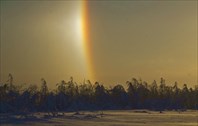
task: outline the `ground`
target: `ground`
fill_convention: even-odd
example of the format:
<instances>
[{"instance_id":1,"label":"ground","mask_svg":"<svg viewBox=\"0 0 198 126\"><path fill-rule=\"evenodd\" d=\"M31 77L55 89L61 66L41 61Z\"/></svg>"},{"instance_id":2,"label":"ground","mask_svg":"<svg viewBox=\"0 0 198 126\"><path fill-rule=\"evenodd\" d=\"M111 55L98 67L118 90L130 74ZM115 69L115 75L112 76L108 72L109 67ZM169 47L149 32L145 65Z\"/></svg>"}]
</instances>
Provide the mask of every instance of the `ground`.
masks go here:
<instances>
[{"instance_id":1,"label":"ground","mask_svg":"<svg viewBox=\"0 0 198 126\"><path fill-rule=\"evenodd\" d=\"M54 116L52 114L44 113L35 113L29 114L26 116L5 114L1 114L0 116L1 126L11 126L15 125L22 126L72 126L198 126L198 112L196 111L190 110L182 112L176 111L165 111L159 112L159 111L137 110L116 110L112 111L101 111L89 112L85 111L77 112L66 112L64 113L60 112Z\"/></svg>"}]
</instances>

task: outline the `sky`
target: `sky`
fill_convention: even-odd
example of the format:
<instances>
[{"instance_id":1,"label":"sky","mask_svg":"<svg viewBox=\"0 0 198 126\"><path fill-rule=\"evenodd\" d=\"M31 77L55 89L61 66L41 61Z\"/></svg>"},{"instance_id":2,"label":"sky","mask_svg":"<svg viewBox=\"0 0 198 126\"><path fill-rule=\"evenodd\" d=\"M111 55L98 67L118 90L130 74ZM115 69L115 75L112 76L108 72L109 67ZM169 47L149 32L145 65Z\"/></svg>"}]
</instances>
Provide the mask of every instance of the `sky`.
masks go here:
<instances>
[{"instance_id":1,"label":"sky","mask_svg":"<svg viewBox=\"0 0 198 126\"><path fill-rule=\"evenodd\" d=\"M53 87L54 85L62 80L69 80L71 75L76 82L83 82L84 79L89 79L93 82L97 81L106 85L123 84L134 77L151 83L156 79L158 83L161 77L166 79L167 84L171 85L176 81L181 85L186 83L193 87L197 82L197 27L198 18L197 14L198 4L196 0L192 1L91 1L87 2L79 1L1 1L1 34L0 38L1 45L0 49L1 55L0 68L0 82L5 83L10 72L14 78L14 83L19 84L25 83L32 84L39 84L41 78L45 78L49 86Z\"/></svg>"}]
</instances>

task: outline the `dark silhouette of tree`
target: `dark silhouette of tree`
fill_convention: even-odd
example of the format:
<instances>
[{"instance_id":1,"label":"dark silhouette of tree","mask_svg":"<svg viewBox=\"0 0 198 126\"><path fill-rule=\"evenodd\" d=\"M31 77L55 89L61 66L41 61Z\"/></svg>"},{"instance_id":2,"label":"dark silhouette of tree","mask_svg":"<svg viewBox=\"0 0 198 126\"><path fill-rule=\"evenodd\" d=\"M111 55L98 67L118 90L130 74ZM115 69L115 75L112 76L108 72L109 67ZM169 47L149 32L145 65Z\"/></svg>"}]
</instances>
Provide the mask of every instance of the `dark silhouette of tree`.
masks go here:
<instances>
[{"instance_id":1,"label":"dark silhouette of tree","mask_svg":"<svg viewBox=\"0 0 198 126\"><path fill-rule=\"evenodd\" d=\"M126 83L128 87L127 90L128 97L129 101L128 99L129 108L135 108L136 106L136 100L137 102L136 95L136 89L135 85L132 84L132 82L128 81Z\"/></svg>"},{"instance_id":2,"label":"dark silhouette of tree","mask_svg":"<svg viewBox=\"0 0 198 126\"><path fill-rule=\"evenodd\" d=\"M43 111L47 112L51 115L56 116L58 111L68 111L91 110L119 109L144 109L159 110L161 111L165 109L175 110L198 109L198 84L193 88L189 88L185 83L181 89L176 81L173 86L165 83L165 79L161 78L159 86L155 80L150 84L140 79L132 78L132 80L126 82L127 87L125 92L125 88L120 84L116 85L111 88L107 88L98 82L95 82L93 85L90 80L85 81L81 84L77 84L71 76L68 82L63 80L57 84L57 88L51 92L48 88L46 80L42 78L41 83L40 90L37 85L30 85L26 88L23 86L18 86L14 85L13 80L13 76L9 73L8 80L5 84L0 84L0 113L17 112L32 112Z\"/></svg>"},{"instance_id":3,"label":"dark silhouette of tree","mask_svg":"<svg viewBox=\"0 0 198 126\"><path fill-rule=\"evenodd\" d=\"M12 74L9 74L8 76L8 80L7 81L11 89L13 86L13 78Z\"/></svg>"},{"instance_id":4,"label":"dark silhouette of tree","mask_svg":"<svg viewBox=\"0 0 198 126\"><path fill-rule=\"evenodd\" d=\"M61 82L57 84L57 94L56 98L57 96L56 100L57 104L57 109L61 110L65 110L64 109L67 105L68 97L66 93L66 83L63 79Z\"/></svg>"},{"instance_id":5,"label":"dark silhouette of tree","mask_svg":"<svg viewBox=\"0 0 198 126\"><path fill-rule=\"evenodd\" d=\"M100 84L98 83L100 82L95 82L95 86L94 84L95 90L95 94L94 98L96 98L94 100L97 106L97 108L105 109L106 106L105 105L108 101L109 99L108 94L104 86Z\"/></svg>"},{"instance_id":6,"label":"dark silhouette of tree","mask_svg":"<svg viewBox=\"0 0 198 126\"><path fill-rule=\"evenodd\" d=\"M41 91L42 95L46 96L48 93L48 89L47 84L44 78L42 78L41 81Z\"/></svg>"},{"instance_id":7,"label":"dark silhouette of tree","mask_svg":"<svg viewBox=\"0 0 198 126\"><path fill-rule=\"evenodd\" d=\"M115 105L118 105L118 107L124 108L127 104L128 99L127 94L123 86L119 84L115 86L114 86L112 90L111 91L111 96L112 100Z\"/></svg>"}]
</instances>

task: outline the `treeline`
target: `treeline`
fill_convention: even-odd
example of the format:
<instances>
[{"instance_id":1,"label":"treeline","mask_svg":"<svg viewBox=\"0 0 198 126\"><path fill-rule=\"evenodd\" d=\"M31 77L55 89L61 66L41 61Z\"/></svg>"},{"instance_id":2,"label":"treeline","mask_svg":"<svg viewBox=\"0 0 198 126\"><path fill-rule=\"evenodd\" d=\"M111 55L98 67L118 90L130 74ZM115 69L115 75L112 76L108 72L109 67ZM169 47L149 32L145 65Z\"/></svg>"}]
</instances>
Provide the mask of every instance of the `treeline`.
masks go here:
<instances>
[{"instance_id":1,"label":"treeline","mask_svg":"<svg viewBox=\"0 0 198 126\"><path fill-rule=\"evenodd\" d=\"M131 81L126 81L127 88L125 89L122 85L118 84L111 88L107 88L98 82L96 82L93 84L88 80L80 84L74 83L72 76L68 82L64 81L64 80L57 84L57 88L51 91L48 90L47 83L45 79L41 79L41 86L39 87L36 85L30 85L26 88L19 86L13 85L13 78L11 74L9 76L8 82L0 85L0 113L17 112L32 112L43 111L47 112L62 111L68 111L91 110L98 110L121 109L138 109L163 110L175 110L198 109L198 86L195 86L195 88L188 88L186 84L183 85L183 88L179 88L177 82L171 86L165 84L165 79L161 78L159 85L155 80L152 84L148 84L147 82L133 78Z\"/></svg>"}]
</instances>

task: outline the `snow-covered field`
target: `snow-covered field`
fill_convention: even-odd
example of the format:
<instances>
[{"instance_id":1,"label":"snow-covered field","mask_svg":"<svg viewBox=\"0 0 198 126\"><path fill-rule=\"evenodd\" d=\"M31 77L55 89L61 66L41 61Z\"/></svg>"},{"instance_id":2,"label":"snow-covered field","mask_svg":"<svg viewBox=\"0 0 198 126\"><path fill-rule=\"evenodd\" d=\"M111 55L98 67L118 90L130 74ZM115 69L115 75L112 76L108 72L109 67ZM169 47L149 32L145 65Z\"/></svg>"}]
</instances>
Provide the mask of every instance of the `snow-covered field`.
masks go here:
<instances>
[{"instance_id":1,"label":"snow-covered field","mask_svg":"<svg viewBox=\"0 0 198 126\"><path fill-rule=\"evenodd\" d=\"M11 126L15 125L22 126L198 126L198 112L189 110L184 112L170 111L166 111L160 112L156 111L140 110L116 110L114 111L108 111L86 112L81 111L83 112L76 113L72 112L68 113L59 113L55 116L45 113L38 113L30 114L26 116L14 115L1 114L0 116L1 126Z\"/></svg>"}]
</instances>

